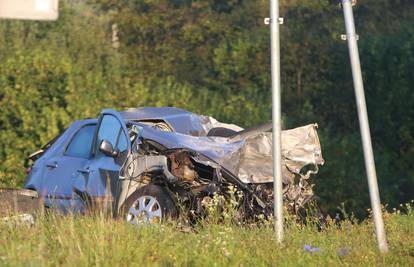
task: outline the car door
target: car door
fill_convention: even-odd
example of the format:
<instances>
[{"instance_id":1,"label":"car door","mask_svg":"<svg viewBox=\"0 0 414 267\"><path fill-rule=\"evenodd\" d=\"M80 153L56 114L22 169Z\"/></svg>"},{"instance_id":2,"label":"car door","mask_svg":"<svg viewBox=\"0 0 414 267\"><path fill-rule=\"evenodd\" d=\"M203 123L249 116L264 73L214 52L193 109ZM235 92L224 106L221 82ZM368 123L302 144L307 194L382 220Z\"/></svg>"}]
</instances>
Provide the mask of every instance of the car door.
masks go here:
<instances>
[{"instance_id":1,"label":"car door","mask_svg":"<svg viewBox=\"0 0 414 267\"><path fill-rule=\"evenodd\" d=\"M100 203L106 205L108 200L112 203L117 193L121 167L125 161L130 150L131 144L129 137L127 128L125 123L117 111L106 109L100 115L94 139L92 155L90 159L85 166L76 180L74 187L75 191L84 198L84 201L89 201L95 205ZM104 154L99 148L102 141L105 140L110 143L118 152L117 156L109 156Z\"/></svg>"},{"instance_id":2,"label":"car door","mask_svg":"<svg viewBox=\"0 0 414 267\"><path fill-rule=\"evenodd\" d=\"M49 158L45 164L46 168L44 177L42 190L45 198L45 204L50 207L56 207L64 211L69 210L74 204L74 195L72 192L73 183L75 178L78 174L78 170L83 168L83 166L87 163L91 153L96 124L87 124L81 126L70 136L69 141L64 144L65 148Z\"/></svg>"}]
</instances>

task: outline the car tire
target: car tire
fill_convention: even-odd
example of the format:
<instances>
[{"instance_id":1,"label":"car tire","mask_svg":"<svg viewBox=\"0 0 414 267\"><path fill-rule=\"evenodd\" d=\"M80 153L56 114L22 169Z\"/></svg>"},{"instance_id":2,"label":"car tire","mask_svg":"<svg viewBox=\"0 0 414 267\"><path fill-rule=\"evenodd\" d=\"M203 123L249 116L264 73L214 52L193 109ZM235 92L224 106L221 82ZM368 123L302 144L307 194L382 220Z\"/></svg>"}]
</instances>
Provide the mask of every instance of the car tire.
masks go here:
<instances>
[{"instance_id":1,"label":"car tire","mask_svg":"<svg viewBox=\"0 0 414 267\"><path fill-rule=\"evenodd\" d=\"M122 216L130 223L135 225L150 224L156 223L164 221L168 218L174 218L178 216L177 206L167 191L161 186L150 184L140 188L130 195L125 201Z\"/></svg>"},{"instance_id":2,"label":"car tire","mask_svg":"<svg viewBox=\"0 0 414 267\"><path fill-rule=\"evenodd\" d=\"M220 127L216 127L211 129L210 130L207 134L207 136L222 137L230 137L236 134L238 132L227 128Z\"/></svg>"}]
</instances>

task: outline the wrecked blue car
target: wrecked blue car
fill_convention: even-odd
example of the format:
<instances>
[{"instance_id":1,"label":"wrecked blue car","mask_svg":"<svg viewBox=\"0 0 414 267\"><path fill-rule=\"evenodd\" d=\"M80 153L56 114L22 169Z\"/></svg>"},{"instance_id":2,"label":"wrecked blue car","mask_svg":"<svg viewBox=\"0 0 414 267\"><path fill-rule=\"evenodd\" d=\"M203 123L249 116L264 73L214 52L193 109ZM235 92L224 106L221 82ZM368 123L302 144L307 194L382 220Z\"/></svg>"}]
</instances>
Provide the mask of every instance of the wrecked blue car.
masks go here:
<instances>
[{"instance_id":1,"label":"wrecked blue car","mask_svg":"<svg viewBox=\"0 0 414 267\"><path fill-rule=\"evenodd\" d=\"M46 207L60 210L83 213L96 208L109 208L115 217L122 218L134 224L160 221L168 217L175 217L180 212L190 211L187 216L203 216L206 211L203 206L204 200L218 194L228 198L230 188L235 188L238 192L237 197L239 217L248 220L256 218L260 214L271 216L273 204L272 148L271 124L264 124L247 130L236 125L219 122L212 117L200 115L172 107L146 107L130 109L120 112L108 109L103 110L97 119L76 120L70 127L39 150L29 156L33 163L31 171L26 178L25 188L36 191L43 200ZM295 212L315 197L308 177L318 171L318 166L323 164L321 149L316 129L317 124L312 124L282 132L282 140L284 199L286 205L291 212Z\"/></svg>"}]
</instances>

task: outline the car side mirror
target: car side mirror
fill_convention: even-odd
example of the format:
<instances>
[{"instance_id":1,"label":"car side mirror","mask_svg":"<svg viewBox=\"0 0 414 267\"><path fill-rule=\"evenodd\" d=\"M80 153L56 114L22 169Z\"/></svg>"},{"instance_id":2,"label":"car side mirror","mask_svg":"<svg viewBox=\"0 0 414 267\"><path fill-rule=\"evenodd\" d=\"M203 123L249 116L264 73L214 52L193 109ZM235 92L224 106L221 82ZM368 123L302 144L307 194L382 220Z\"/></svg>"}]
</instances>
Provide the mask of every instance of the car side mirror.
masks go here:
<instances>
[{"instance_id":1,"label":"car side mirror","mask_svg":"<svg viewBox=\"0 0 414 267\"><path fill-rule=\"evenodd\" d=\"M118 156L119 155L119 151L118 150L113 148L112 144L107 140L102 140L99 147L100 151L107 156L114 157L114 158Z\"/></svg>"}]
</instances>

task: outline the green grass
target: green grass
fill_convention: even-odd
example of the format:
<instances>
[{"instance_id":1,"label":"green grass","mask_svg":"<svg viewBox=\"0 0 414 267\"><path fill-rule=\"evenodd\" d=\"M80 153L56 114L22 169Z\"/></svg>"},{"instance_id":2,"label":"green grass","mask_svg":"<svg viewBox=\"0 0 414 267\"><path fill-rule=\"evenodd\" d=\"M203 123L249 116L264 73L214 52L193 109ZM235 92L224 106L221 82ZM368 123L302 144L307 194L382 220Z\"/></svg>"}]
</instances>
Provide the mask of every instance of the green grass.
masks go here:
<instances>
[{"instance_id":1,"label":"green grass","mask_svg":"<svg viewBox=\"0 0 414 267\"><path fill-rule=\"evenodd\" d=\"M339 228L331 222L320 232L314 224L302 225L291 222L287 223L284 246L277 246L271 226L246 226L210 224L206 222L192 228L184 227L177 223L170 223L149 227L135 227L122 222L98 216L67 216L51 215L39 218L35 225L31 226L1 223L0 228L0 266L210 266L414 266L414 212L408 207L408 212L403 215L399 212L385 213L385 222L391 252L381 255L377 249L373 226L368 220L360 223L343 222ZM304 250L305 243L320 248L320 252L310 253ZM339 257L337 251L342 248L350 249L350 254Z\"/></svg>"}]
</instances>

